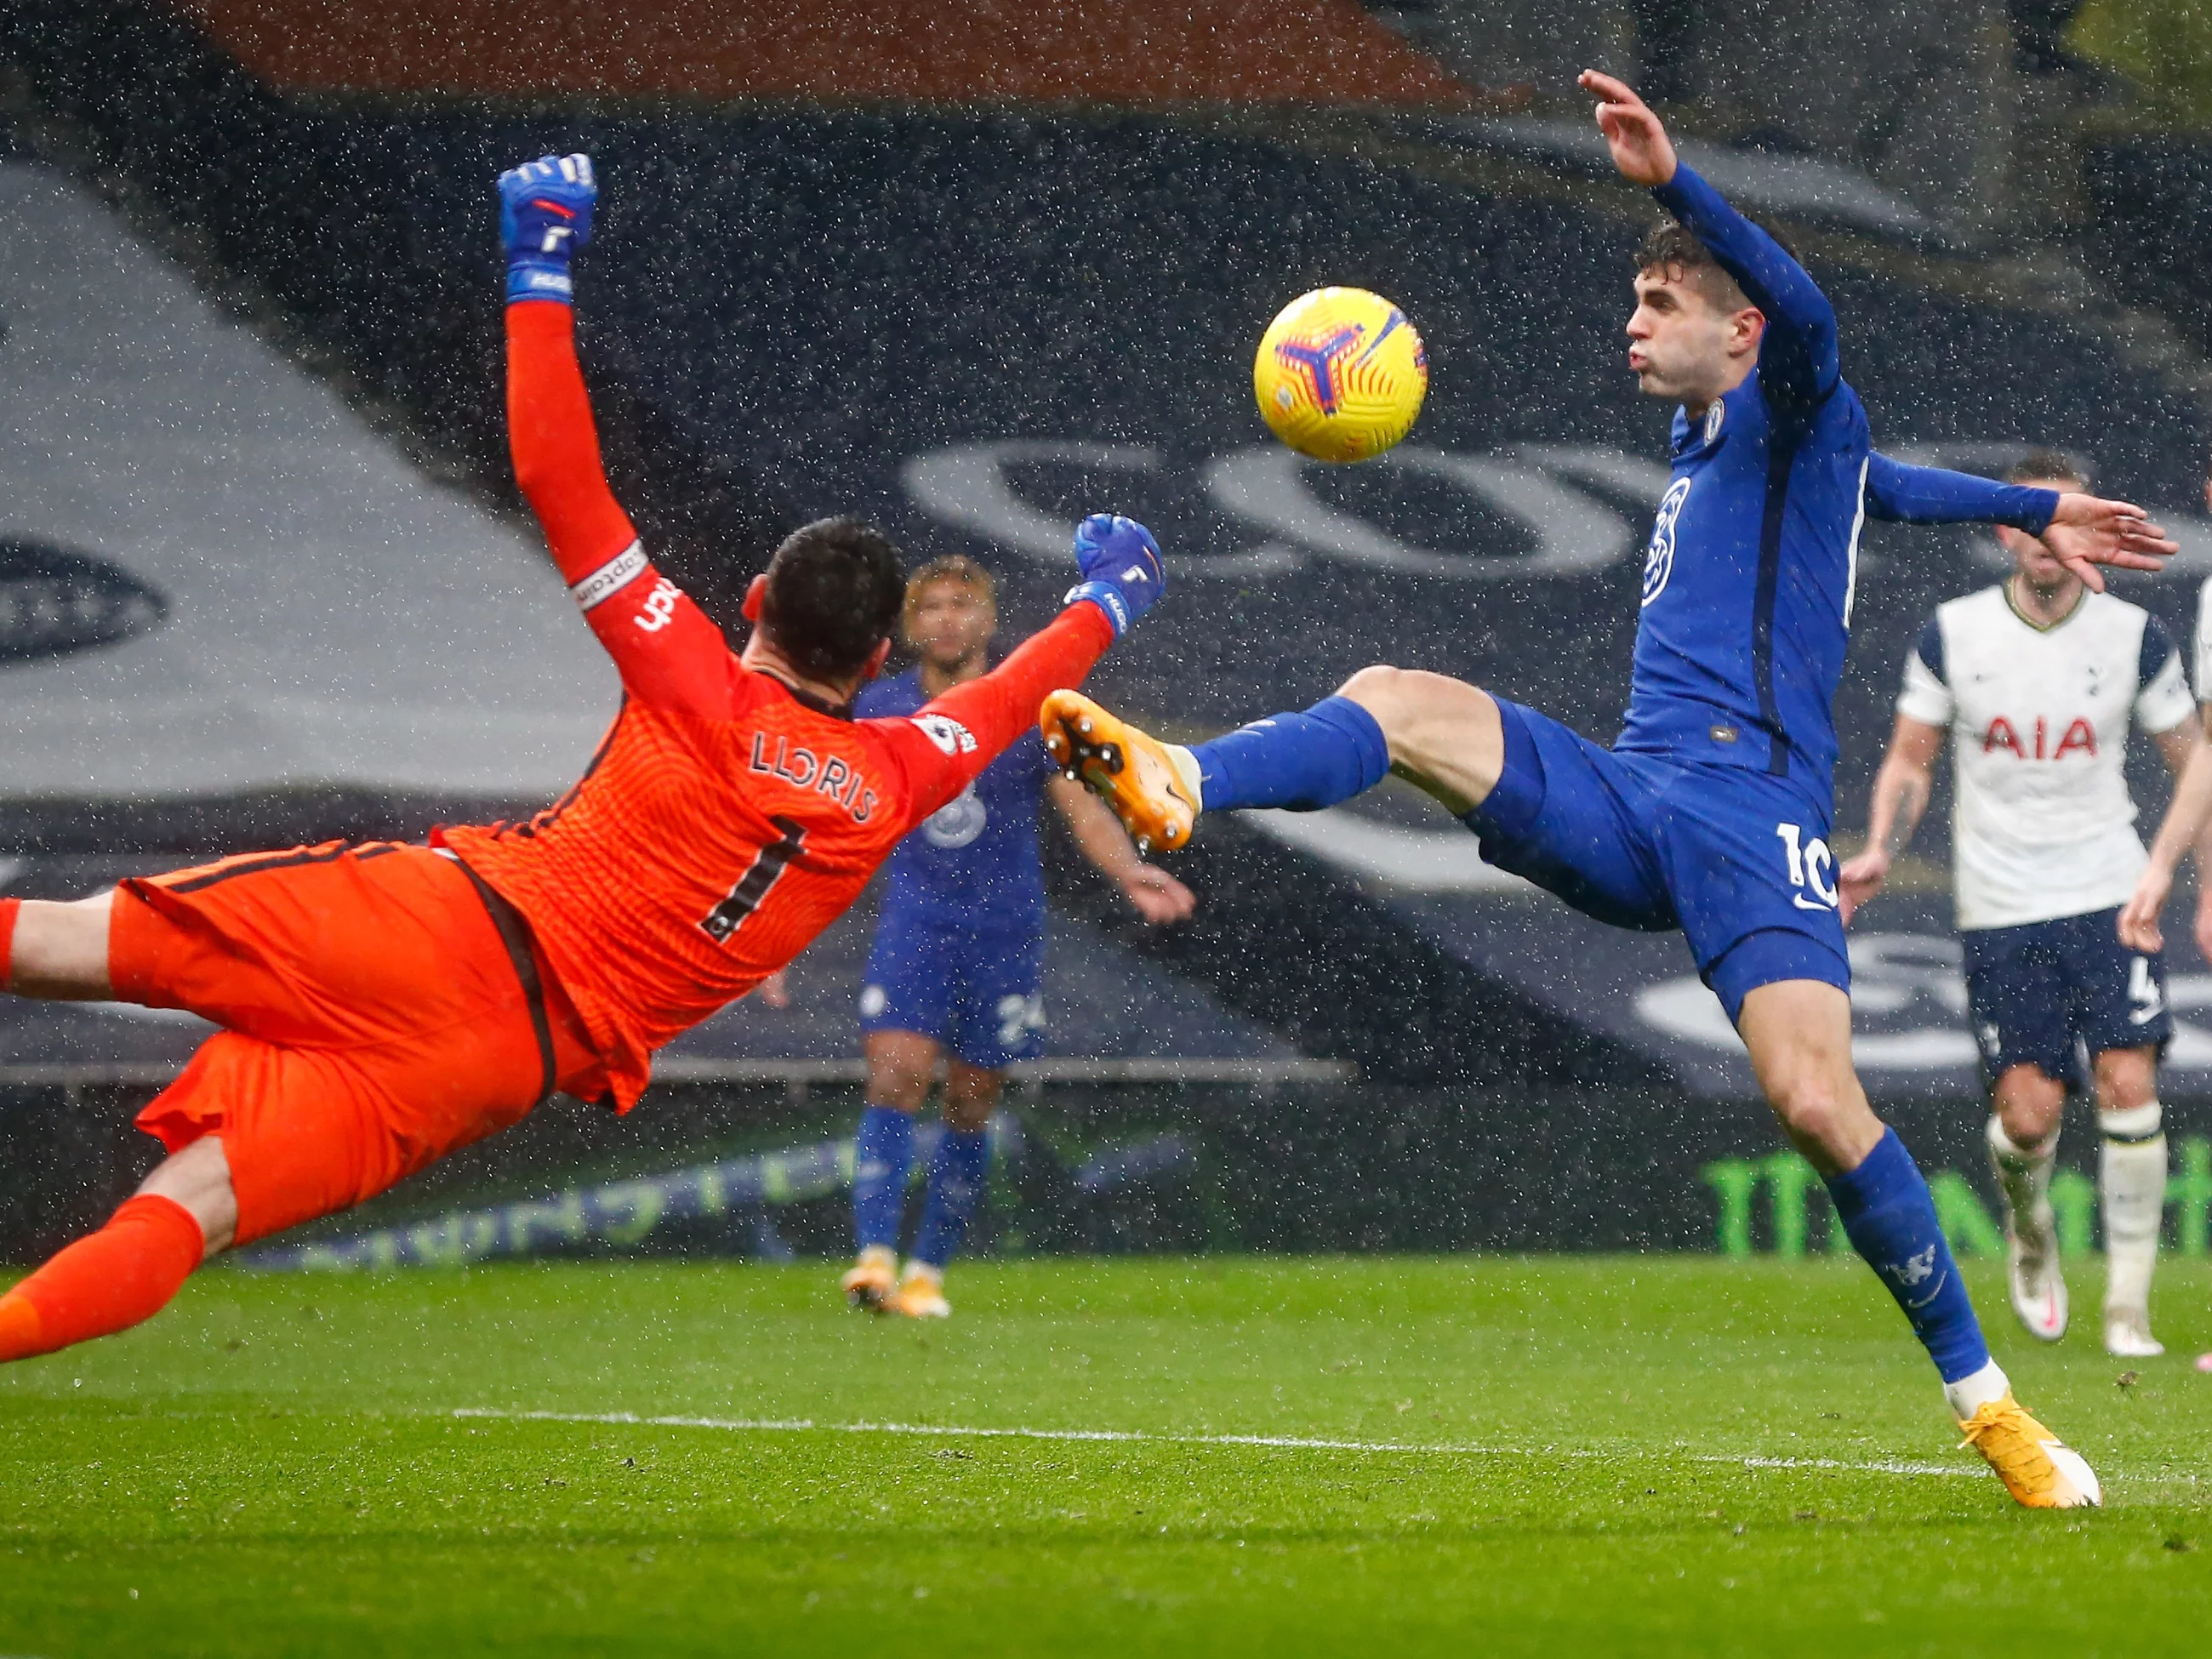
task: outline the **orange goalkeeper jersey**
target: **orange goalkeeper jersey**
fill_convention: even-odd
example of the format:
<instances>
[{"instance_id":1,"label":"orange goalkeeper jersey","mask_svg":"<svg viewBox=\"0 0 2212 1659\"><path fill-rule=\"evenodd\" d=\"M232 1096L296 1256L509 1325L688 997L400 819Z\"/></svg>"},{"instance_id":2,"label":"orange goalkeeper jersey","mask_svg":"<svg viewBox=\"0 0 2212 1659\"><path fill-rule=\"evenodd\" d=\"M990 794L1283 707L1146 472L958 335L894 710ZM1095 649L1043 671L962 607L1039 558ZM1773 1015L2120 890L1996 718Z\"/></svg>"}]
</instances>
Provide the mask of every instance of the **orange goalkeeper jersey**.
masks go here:
<instances>
[{"instance_id":1,"label":"orange goalkeeper jersey","mask_svg":"<svg viewBox=\"0 0 2212 1659\"><path fill-rule=\"evenodd\" d=\"M1075 604L988 675L956 688L911 718L856 721L744 665L690 598L653 570L605 485L574 346L568 306L525 301L508 307L510 431L518 476L589 623L623 673L623 705L583 778L561 801L525 823L442 829L434 836L521 910L603 1058L617 1109L627 1110L647 1083L651 1053L787 963L853 901L897 841L962 790L1033 722L1044 695L1079 682L1113 640L1112 624L1093 604Z\"/></svg>"}]
</instances>

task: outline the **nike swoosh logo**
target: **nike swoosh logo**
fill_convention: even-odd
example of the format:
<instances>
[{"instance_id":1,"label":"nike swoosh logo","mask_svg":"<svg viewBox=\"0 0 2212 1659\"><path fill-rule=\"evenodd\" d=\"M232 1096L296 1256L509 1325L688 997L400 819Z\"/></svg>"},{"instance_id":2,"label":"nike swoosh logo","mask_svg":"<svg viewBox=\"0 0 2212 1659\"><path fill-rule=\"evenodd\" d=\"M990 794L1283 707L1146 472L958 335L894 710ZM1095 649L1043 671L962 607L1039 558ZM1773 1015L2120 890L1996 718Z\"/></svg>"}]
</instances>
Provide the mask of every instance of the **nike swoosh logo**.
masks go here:
<instances>
[{"instance_id":1,"label":"nike swoosh logo","mask_svg":"<svg viewBox=\"0 0 2212 1659\"><path fill-rule=\"evenodd\" d=\"M2165 1011L2162 1003L2155 1006L2131 1012L2130 1018L2130 1024L2142 1025L2160 1016Z\"/></svg>"},{"instance_id":2,"label":"nike swoosh logo","mask_svg":"<svg viewBox=\"0 0 2212 1659\"><path fill-rule=\"evenodd\" d=\"M1354 367L1364 366L1395 330L1405 321L1403 315L1394 311L1384 328L1363 354L1355 361Z\"/></svg>"},{"instance_id":3,"label":"nike swoosh logo","mask_svg":"<svg viewBox=\"0 0 2212 1659\"><path fill-rule=\"evenodd\" d=\"M1903 1304L1908 1312L1919 1310L1931 1304L1948 1282L1948 1273L1941 1279L1928 1297L1918 1302L1906 1302Z\"/></svg>"}]
</instances>

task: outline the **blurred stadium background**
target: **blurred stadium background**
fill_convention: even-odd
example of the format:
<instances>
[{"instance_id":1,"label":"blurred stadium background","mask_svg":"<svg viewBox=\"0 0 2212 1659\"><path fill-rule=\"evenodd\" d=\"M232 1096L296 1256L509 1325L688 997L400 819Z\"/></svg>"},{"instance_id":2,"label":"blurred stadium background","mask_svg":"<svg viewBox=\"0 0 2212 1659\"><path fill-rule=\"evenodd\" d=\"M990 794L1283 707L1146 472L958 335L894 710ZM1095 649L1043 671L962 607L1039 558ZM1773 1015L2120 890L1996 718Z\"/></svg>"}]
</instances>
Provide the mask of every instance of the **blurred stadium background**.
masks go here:
<instances>
[{"instance_id":1,"label":"blurred stadium background","mask_svg":"<svg viewBox=\"0 0 2212 1659\"><path fill-rule=\"evenodd\" d=\"M878 515L916 556L964 550L1000 572L1010 630L1042 620L1063 586L1065 524L1109 501L1152 523L1176 558L1172 600L1101 676L1111 694L1182 735L1320 695L1360 663L1387 659L1467 674L1609 737L1624 701L1638 560L1665 435L1618 365L1630 249L1650 209L1609 179L1571 73L1595 64L1643 85L1717 183L1792 234L1839 304L1850 374L1887 450L1980 468L2057 443L2179 531L2174 569L2124 589L2186 636L2212 548L2202 510L2212 337L2197 264L2212 228L2212 23L2188 0L1970 0L1909 9L1841 0L1067 0L1047 9L986 0L459 0L406 15L326 0L8 0L0 38L0 866L14 894L70 896L128 872L252 844L421 833L436 820L532 809L570 781L612 706L613 677L572 616L507 476L499 374L494 173L543 150L590 149L605 186L603 234L584 264L584 349L619 489L663 563L708 599L736 592L787 526L833 507ZM1820 1249L1826 1206L1772 1130L1734 1039L1674 939L1609 933L1486 869L1455 825L1388 793L1350 811L1213 821L1181 866L1204 903L1191 926L1146 938L1064 846L1054 852L1053 1058L1023 1071L982 1234L996 1250L1527 1247ZM798 965L791 1010L740 1005L675 1046L645 1107L624 1121L569 1102L278 1251L271 1263L447 1258L470 1251L833 1253L846 1243L837 1149L859 1099L852 1010L872 916L865 902ZM186 1055L200 1028L133 1010L0 1007L0 1260L33 1261L106 1210L151 1158L128 1115ZM1948 923L1946 831L1934 812L1911 872L1856 940L1867 1080L1940 1180L1954 1238L1990 1245L1976 1081ZM1413 440L1382 465L1329 473L1272 447L1250 404L1244 354L1285 299L1325 281L1369 285L1401 301L1430 342L1434 390ZM1966 533L1873 530L1843 708L1842 823L1860 823L1902 650L1936 600L1990 580L1996 549ZM2212 1203L2212 969L2176 940L2173 1243L2202 1254ZM2063 1200L2070 1244L2094 1242L2092 1182Z\"/></svg>"}]
</instances>

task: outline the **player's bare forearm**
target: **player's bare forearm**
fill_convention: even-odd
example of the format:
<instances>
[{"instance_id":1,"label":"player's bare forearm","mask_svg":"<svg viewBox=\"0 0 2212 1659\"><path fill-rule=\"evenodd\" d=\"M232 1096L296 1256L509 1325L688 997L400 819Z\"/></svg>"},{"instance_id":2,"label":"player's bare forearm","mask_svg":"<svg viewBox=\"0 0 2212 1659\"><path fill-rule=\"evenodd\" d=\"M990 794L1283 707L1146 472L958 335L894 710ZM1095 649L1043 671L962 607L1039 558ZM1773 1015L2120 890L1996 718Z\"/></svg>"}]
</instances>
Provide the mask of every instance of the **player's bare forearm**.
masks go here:
<instances>
[{"instance_id":1,"label":"player's bare forearm","mask_svg":"<svg viewBox=\"0 0 2212 1659\"><path fill-rule=\"evenodd\" d=\"M1081 784L1058 775L1047 781L1048 796L1066 823L1078 848L1087 861L1106 876L1119 880L1141 861L1132 842L1111 811Z\"/></svg>"},{"instance_id":2,"label":"player's bare forearm","mask_svg":"<svg viewBox=\"0 0 2212 1659\"><path fill-rule=\"evenodd\" d=\"M1932 793L1933 769L1946 735L1943 727L1899 713L1894 723L1891 744L1877 776L1871 805L1869 846L1892 860L1902 854L1915 833Z\"/></svg>"},{"instance_id":3,"label":"player's bare forearm","mask_svg":"<svg viewBox=\"0 0 2212 1659\"><path fill-rule=\"evenodd\" d=\"M2194 713L2186 720L2167 731L2153 734L2153 740L2171 775L2176 779L2176 804L2179 801L2182 782L2187 779L2191 765L2207 747L2203 725ZM2212 919L2212 811L2208 811L2191 839L2188 850L2197 869L2200 935L2206 932L2206 919ZM2171 869L2178 871L2179 855Z\"/></svg>"},{"instance_id":4,"label":"player's bare forearm","mask_svg":"<svg viewBox=\"0 0 2212 1659\"><path fill-rule=\"evenodd\" d=\"M1943 740L1944 729L1899 714L1889 750L1876 776L1870 805L1867 847L1838 872L1842 918L1847 927L1857 908L1873 898L1885 884L1893 862L1909 845L1932 793L1933 767Z\"/></svg>"},{"instance_id":5,"label":"player's bare forearm","mask_svg":"<svg viewBox=\"0 0 2212 1659\"><path fill-rule=\"evenodd\" d=\"M2153 733L2152 739L2167 769L2169 775L2178 781L2185 772L2189 759L2203 738L2197 718L2193 713L2179 724L2165 731Z\"/></svg>"},{"instance_id":6,"label":"player's bare forearm","mask_svg":"<svg viewBox=\"0 0 2212 1659\"><path fill-rule=\"evenodd\" d=\"M1892 860L1901 855L1911 843L1930 797L1933 781L1928 771L1893 757L1884 767L1875 787L1869 843L1880 847L1886 856Z\"/></svg>"},{"instance_id":7,"label":"player's bare forearm","mask_svg":"<svg viewBox=\"0 0 2212 1659\"><path fill-rule=\"evenodd\" d=\"M2196 872L2199 918L2198 933L2201 945L2207 934L2207 923L2212 921L2212 816L2209 816L2206 823L2200 827L2191 852ZM2205 951L2208 958L2212 958L2212 949Z\"/></svg>"},{"instance_id":8,"label":"player's bare forearm","mask_svg":"<svg viewBox=\"0 0 2212 1659\"><path fill-rule=\"evenodd\" d=\"M1071 831L1085 858L1121 888L1125 898L1146 923L1156 927L1186 921L1196 909L1196 896L1171 873L1143 860L1114 812L1081 784L1061 776L1048 780L1047 792L1070 826Z\"/></svg>"},{"instance_id":9,"label":"player's bare forearm","mask_svg":"<svg viewBox=\"0 0 2212 1659\"><path fill-rule=\"evenodd\" d=\"M2194 757L2208 747L2205 723L2199 713L2168 732L2154 734L2154 739L2171 774L2176 778L2176 795ZM2189 852L2196 868L2198 895L2198 933L2201 940L2212 932L2212 812L2208 812L2195 835Z\"/></svg>"},{"instance_id":10,"label":"player's bare forearm","mask_svg":"<svg viewBox=\"0 0 2212 1659\"><path fill-rule=\"evenodd\" d=\"M2191 746L2150 852L2151 866L2170 880L2182 857L2212 830L2212 745L2199 741Z\"/></svg>"},{"instance_id":11,"label":"player's bare forearm","mask_svg":"<svg viewBox=\"0 0 2212 1659\"><path fill-rule=\"evenodd\" d=\"M1872 799L1868 842L1864 849L1844 865L1838 873L1840 920L1848 927L1859 908L1876 896L1885 885L1894 862L1908 845L1928 801L1931 780L1926 769L1902 763L1893 752L1878 775Z\"/></svg>"}]
</instances>

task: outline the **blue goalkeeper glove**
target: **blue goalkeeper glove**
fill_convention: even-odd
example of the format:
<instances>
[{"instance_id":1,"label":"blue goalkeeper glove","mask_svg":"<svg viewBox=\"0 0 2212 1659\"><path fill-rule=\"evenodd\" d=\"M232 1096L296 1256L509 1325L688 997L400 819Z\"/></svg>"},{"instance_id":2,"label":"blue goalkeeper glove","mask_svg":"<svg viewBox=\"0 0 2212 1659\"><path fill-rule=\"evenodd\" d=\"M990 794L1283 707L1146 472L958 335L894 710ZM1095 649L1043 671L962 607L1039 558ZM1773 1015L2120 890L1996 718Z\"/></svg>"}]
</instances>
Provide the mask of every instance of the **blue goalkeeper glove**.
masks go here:
<instances>
[{"instance_id":1,"label":"blue goalkeeper glove","mask_svg":"<svg viewBox=\"0 0 2212 1659\"><path fill-rule=\"evenodd\" d=\"M1165 583L1164 562L1156 540L1144 526L1125 516L1099 514L1089 516L1076 528L1073 550L1085 580L1065 596L1065 605L1090 599L1106 612L1118 638L1162 596Z\"/></svg>"},{"instance_id":2,"label":"blue goalkeeper glove","mask_svg":"<svg viewBox=\"0 0 2212 1659\"><path fill-rule=\"evenodd\" d=\"M589 241L597 189L589 155L579 153L563 156L545 156L500 174L501 238L507 261L507 298L509 302L534 298L574 302L570 262L573 253Z\"/></svg>"}]
</instances>

